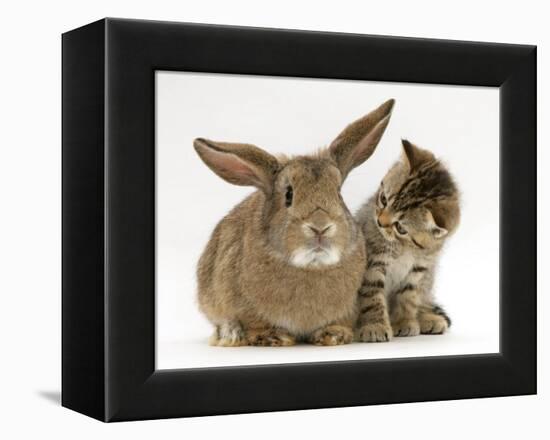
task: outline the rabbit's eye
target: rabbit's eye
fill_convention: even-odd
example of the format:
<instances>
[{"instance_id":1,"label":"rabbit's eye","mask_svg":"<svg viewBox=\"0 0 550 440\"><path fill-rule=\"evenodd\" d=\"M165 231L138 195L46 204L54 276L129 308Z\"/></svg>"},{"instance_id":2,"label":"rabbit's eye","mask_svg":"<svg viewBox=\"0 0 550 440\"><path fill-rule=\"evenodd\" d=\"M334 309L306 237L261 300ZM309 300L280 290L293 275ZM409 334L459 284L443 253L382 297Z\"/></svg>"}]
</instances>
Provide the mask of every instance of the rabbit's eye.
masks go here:
<instances>
[{"instance_id":1,"label":"rabbit's eye","mask_svg":"<svg viewBox=\"0 0 550 440\"><path fill-rule=\"evenodd\" d=\"M381 190L380 197L380 202L384 208L387 204L387 199L383 191L384 190Z\"/></svg>"},{"instance_id":2,"label":"rabbit's eye","mask_svg":"<svg viewBox=\"0 0 550 440\"><path fill-rule=\"evenodd\" d=\"M293 190L292 186L287 186L286 190L285 199L285 203L286 207L290 207L292 203L293 199Z\"/></svg>"},{"instance_id":3,"label":"rabbit's eye","mask_svg":"<svg viewBox=\"0 0 550 440\"><path fill-rule=\"evenodd\" d=\"M395 228L397 232L401 235L403 235L407 234L407 232L402 226L399 222L395 222L394 225Z\"/></svg>"}]
</instances>

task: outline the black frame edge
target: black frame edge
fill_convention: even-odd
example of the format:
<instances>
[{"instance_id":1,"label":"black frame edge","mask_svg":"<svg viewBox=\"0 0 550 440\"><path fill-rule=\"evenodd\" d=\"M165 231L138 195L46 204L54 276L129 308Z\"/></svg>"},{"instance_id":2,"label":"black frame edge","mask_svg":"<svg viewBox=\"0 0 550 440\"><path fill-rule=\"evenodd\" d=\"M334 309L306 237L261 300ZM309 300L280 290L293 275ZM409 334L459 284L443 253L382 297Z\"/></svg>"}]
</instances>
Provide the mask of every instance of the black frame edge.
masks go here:
<instances>
[{"instance_id":1,"label":"black frame edge","mask_svg":"<svg viewBox=\"0 0 550 440\"><path fill-rule=\"evenodd\" d=\"M105 368L104 293L104 106L105 19L62 34L62 402L63 406L105 422Z\"/></svg>"},{"instance_id":2,"label":"black frame edge","mask_svg":"<svg viewBox=\"0 0 550 440\"><path fill-rule=\"evenodd\" d=\"M124 405L108 420L114 422L135 420L234 414L358 406L512 396L534 394L526 386L525 378L499 353L491 354L444 356L420 358L381 359L366 361L323 362L303 364L261 365L238 367L179 370L160 370L153 373L148 380L126 397ZM426 388L421 386L427 382L436 382L441 386ZM378 375L388 375L394 376L391 382L379 379ZM259 391L257 386L265 381L270 385ZM368 384L369 390L366 395L360 384ZM334 387L342 387L339 392L334 393ZM293 390L292 396L287 392Z\"/></svg>"},{"instance_id":3,"label":"black frame edge","mask_svg":"<svg viewBox=\"0 0 550 440\"><path fill-rule=\"evenodd\" d=\"M513 369L524 388L524 394L537 394L537 240L537 123L537 46L525 46L520 57L508 77L500 87L500 205L501 302L500 315L501 337L501 353ZM503 288L508 293L503 304ZM518 206L522 206L521 215L516 212Z\"/></svg>"}]
</instances>

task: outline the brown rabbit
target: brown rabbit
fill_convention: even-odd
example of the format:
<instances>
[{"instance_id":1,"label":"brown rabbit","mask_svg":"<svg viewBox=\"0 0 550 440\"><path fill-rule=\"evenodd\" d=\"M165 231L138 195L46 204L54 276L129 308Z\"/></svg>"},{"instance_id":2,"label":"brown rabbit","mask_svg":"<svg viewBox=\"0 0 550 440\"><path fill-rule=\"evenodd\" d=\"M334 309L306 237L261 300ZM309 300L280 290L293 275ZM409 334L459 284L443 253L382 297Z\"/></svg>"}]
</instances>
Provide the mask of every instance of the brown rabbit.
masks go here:
<instances>
[{"instance_id":1,"label":"brown rabbit","mask_svg":"<svg viewBox=\"0 0 550 440\"><path fill-rule=\"evenodd\" d=\"M340 193L341 185L349 172L370 157L380 140L389 121L394 101L389 100L371 113L349 125L327 148L314 155L278 159L254 145L219 142L199 138L194 141L194 146L201 159L219 176L233 184L254 186L259 189L237 205L217 225L198 264L198 296L200 308L216 328L210 344L221 346L258 345L271 346L291 346L299 339L318 345L337 345L352 342L357 295L362 282L366 260L363 235L344 203Z\"/></svg>"}]
</instances>

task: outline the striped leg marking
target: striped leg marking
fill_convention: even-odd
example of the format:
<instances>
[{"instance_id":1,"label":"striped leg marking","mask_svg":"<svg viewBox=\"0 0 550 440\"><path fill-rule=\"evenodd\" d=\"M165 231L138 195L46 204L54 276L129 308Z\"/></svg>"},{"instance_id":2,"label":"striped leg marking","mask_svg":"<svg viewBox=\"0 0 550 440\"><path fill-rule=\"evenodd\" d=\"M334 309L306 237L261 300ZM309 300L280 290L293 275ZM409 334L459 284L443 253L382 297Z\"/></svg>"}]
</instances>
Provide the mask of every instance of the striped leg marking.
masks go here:
<instances>
[{"instance_id":1,"label":"striped leg marking","mask_svg":"<svg viewBox=\"0 0 550 440\"><path fill-rule=\"evenodd\" d=\"M383 260L377 259L368 262L367 270L363 284L359 292L359 315L357 325L356 339L362 342L385 342L390 341L393 335L390 323L385 295L385 286L386 264Z\"/></svg>"}]
</instances>

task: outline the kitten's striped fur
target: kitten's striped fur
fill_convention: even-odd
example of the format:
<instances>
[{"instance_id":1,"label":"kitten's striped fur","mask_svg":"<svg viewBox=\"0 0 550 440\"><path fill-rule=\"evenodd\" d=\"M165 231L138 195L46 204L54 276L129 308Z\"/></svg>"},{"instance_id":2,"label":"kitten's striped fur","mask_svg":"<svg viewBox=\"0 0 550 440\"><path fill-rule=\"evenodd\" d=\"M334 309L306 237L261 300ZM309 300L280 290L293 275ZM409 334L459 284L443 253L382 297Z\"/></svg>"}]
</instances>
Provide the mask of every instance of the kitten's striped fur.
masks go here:
<instances>
[{"instance_id":1,"label":"kitten's striped fur","mask_svg":"<svg viewBox=\"0 0 550 440\"><path fill-rule=\"evenodd\" d=\"M441 334L447 330L451 322L444 310L435 303L432 293L435 268L439 253L445 240L459 225L459 196L457 188L449 172L429 151L421 149L404 140L403 145L404 152L403 159L392 167L384 178L379 189L357 213L356 218L366 236L367 264L364 281L359 293L359 316L357 324L358 340L366 342L379 342L388 341L394 336L414 336L420 334Z\"/></svg>"}]
</instances>

